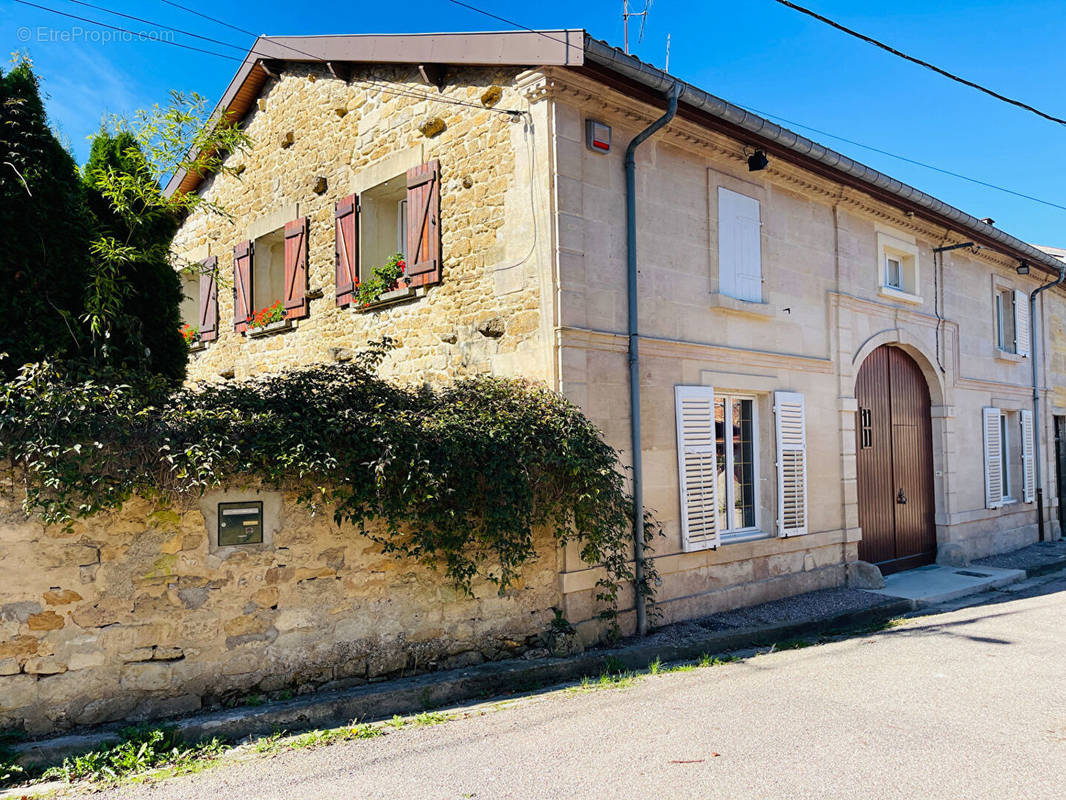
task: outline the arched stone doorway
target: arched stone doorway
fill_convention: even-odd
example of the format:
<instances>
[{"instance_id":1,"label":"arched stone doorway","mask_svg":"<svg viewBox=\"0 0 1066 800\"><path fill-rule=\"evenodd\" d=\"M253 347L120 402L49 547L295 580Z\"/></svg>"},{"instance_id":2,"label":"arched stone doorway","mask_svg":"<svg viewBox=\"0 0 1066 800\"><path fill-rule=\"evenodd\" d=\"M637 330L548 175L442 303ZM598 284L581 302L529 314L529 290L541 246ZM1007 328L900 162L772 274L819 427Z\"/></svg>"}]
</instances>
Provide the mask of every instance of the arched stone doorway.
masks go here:
<instances>
[{"instance_id":1,"label":"arched stone doorway","mask_svg":"<svg viewBox=\"0 0 1066 800\"><path fill-rule=\"evenodd\" d=\"M859 547L859 558L875 564L886 574L934 562L936 557L935 506L933 476L932 431L929 388L921 369L911 356L898 347L884 345L874 349L863 362L856 380L857 415L856 426L856 457L859 522L863 532Z\"/></svg>"}]
</instances>

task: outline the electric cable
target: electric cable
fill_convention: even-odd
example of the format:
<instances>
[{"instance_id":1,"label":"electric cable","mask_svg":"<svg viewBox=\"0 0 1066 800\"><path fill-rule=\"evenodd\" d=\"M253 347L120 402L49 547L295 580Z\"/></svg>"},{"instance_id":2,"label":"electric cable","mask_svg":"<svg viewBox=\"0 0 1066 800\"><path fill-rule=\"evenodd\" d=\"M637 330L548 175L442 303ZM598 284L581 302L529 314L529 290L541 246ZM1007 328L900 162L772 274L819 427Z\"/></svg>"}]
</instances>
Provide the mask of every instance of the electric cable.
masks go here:
<instances>
[{"instance_id":1,"label":"electric cable","mask_svg":"<svg viewBox=\"0 0 1066 800\"><path fill-rule=\"evenodd\" d=\"M874 152L914 165L1024 199L1058 209L1066 211L1066 206L958 173L900 155L807 125L789 120L780 116L739 104L733 103L739 107L760 116L778 120L788 125L801 128ZM537 31L520 23L477 7L461 0L446 0L449 2L520 29L539 34L557 42L569 44L563 40L542 31ZM785 0L774 0L781 3ZM807 11L797 6L799 10ZM169 3L171 0L162 0Z\"/></svg>"},{"instance_id":2,"label":"electric cable","mask_svg":"<svg viewBox=\"0 0 1066 800\"><path fill-rule=\"evenodd\" d=\"M774 2L804 14L847 34L886 51L893 55L933 71L951 80L979 91L999 100L1035 114L1045 119L1066 126L1066 119L1051 115L1021 101L1006 96L986 87L947 71L928 62L907 54L878 40L847 27L831 19L788 0L774 0Z\"/></svg>"}]
</instances>

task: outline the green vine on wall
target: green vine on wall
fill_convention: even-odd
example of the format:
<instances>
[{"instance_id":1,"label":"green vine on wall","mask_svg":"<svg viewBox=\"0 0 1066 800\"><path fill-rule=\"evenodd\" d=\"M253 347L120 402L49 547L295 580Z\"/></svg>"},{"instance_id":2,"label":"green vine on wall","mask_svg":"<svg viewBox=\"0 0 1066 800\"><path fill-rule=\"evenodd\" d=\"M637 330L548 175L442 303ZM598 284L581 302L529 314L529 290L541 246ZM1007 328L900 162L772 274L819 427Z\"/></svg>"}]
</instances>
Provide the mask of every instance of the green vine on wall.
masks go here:
<instances>
[{"instance_id":1,"label":"green vine on wall","mask_svg":"<svg viewBox=\"0 0 1066 800\"><path fill-rule=\"evenodd\" d=\"M403 387L382 380L375 372L389 345L386 340L357 355L350 364L308 367L284 373L172 391L158 379L108 373L74 375L53 364L26 365L15 379L0 385L0 458L14 466L25 491L25 509L56 525L117 508L135 494L166 502L216 487L253 481L295 493L303 505L332 508L336 523L348 523L397 556L440 567L456 585L469 591L474 576L484 576L504 589L513 584L522 566L535 557L534 531L548 527L560 544L577 541L583 561L606 567L598 594L609 617L618 603L621 583L631 580L630 502L614 450L575 405L540 385L526 381L494 378L467 379L441 389ZM658 528L649 521L643 534L649 546Z\"/></svg>"}]
</instances>

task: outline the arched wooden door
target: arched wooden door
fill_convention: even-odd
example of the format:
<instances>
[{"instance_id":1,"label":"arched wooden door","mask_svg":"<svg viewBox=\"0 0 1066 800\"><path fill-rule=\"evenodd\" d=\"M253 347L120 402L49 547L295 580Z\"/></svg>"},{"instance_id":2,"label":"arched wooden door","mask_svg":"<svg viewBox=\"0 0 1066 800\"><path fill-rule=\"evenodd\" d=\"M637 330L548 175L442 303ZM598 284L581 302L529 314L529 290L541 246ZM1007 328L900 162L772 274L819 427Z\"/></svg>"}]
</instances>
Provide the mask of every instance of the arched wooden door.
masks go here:
<instances>
[{"instance_id":1,"label":"arched wooden door","mask_svg":"<svg viewBox=\"0 0 1066 800\"><path fill-rule=\"evenodd\" d=\"M860 559L876 564L887 574L933 562L936 555L933 484L930 397L926 381L915 361L898 347L882 346L872 352L862 364L857 378L856 393L859 408L857 421L856 442L859 524L863 530L858 552Z\"/></svg>"}]
</instances>

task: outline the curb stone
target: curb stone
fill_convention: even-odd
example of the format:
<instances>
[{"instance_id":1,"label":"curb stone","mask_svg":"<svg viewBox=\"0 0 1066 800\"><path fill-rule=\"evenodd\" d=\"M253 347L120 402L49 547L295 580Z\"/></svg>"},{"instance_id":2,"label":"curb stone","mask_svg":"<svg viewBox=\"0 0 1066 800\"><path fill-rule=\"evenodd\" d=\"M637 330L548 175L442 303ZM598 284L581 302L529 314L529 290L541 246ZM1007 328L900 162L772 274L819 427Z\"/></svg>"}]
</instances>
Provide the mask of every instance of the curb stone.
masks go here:
<instances>
[{"instance_id":1,"label":"curb stone","mask_svg":"<svg viewBox=\"0 0 1066 800\"><path fill-rule=\"evenodd\" d=\"M630 670L643 669L657 659L666 662L694 660L705 654L714 654L832 631L874 624L912 611L910 600L888 599L875 606L799 622L715 631L694 635L673 644L641 644L592 650L569 658L513 659L365 685L349 689L317 693L283 701L271 701L263 705L210 712L172 720L159 720L155 724L173 729L181 740L190 743L214 737L230 741L277 732L340 726L353 720L370 721L407 713L548 687L602 674L606 660ZM22 743L11 748L21 766L38 767L61 763L66 757L120 741L120 730L127 725L113 725L81 733Z\"/></svg>"}]
</instances>

